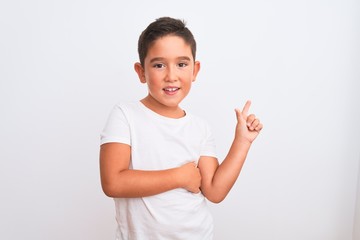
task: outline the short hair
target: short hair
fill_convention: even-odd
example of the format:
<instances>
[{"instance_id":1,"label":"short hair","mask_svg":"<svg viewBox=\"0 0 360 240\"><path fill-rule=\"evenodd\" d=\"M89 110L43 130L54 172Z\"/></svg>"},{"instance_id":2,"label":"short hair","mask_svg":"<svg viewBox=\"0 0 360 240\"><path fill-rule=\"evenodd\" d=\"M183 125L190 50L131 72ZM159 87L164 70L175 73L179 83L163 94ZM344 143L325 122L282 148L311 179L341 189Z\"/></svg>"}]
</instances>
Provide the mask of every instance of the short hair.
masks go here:
<instances>
[{"instance_id":1,"label":"short hair","mask_svg":"<svg viewBox=\"0 0 360 240\"><path fill-rule=\"evenodd\" d=\"M138 49L139 59L142 66L144 66L144 61L147 55L150 46L158 39L165 36L170 35L181 37L191 48L192 55L195 61L196 53L196 42L193 35L190 30L186 27L186 23L184 20L176 19L169 17L162 17L157 19L148 26L141 34L138 41Z\"/></svg>"}]
</instances>

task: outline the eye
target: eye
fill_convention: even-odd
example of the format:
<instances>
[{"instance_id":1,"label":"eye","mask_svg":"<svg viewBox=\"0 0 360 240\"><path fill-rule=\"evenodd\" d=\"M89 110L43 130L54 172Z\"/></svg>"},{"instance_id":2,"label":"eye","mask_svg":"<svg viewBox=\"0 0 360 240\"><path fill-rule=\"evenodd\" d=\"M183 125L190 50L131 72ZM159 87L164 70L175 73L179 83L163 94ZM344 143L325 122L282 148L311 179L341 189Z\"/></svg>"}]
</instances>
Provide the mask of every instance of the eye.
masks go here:
<instances>
[{"instance_id":1,"label":"eye","mask_svg":"<svg viewBox=\"0 0 360 240\"><path fill-rule=\"evenodd\" d=\"M155 68L161 68L165 67L165 65L161 63L157 63L152 66Z\"/></svg>"},{"instance_id":2,"label":"eye","mask_svg":"<svg viewBox=\"0 0 360 240\"><path fill-rule=\"evenodd\" d=\"M184 62L182 62L177 65L181 68L185 68L184 67L188 66L188 63Z\"/></svg>"}]
</instances>

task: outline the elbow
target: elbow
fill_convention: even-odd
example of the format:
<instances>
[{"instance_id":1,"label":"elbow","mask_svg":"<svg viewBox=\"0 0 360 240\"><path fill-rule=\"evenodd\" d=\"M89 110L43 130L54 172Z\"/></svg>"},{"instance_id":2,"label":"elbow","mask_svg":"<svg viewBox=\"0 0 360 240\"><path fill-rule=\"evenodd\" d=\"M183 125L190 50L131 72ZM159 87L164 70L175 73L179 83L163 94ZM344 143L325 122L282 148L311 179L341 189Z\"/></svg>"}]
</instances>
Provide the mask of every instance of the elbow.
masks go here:
<instances>
[{"instance_id":1,"label":"elbow","mask_svg":"<svg viewBox=\"0 0 360 240\"><path fill-rule=\"evenodd\" d=\"M209 201L216 204L221 203L225 198L227 194L227 192L223 191L220 190L212 187L206 187L208 188L203 188L202 191L203 194L206 198Z\"/></svg>"},{"instance_id":2,"label":"elbow","mask_svg":"<svg viewBox=\"0 0 360 240\"><path fill-rule=\"evenodd\" d=\"M218 194L204 194L207 200L211 202L216 204L220 203L225 199L226 195Z\"/></svg>"},{"instance_id":3,"label":"elbow","mask_svg":"<svg viewBox=\"0 0 360 240\"><path fill-rule=\"evenodd\" d=\"M108 187L104 186L102 186L102 189L104 193L107 197L114 197L113 191Z\"/></svg>"},{"instance_id":4,"label":"elbow","mask_svg":"<svg viewBox=\"0 0 360 240\"><path fill-rule=\"evenodd\" d=\"M118 197L117 191L116 191L114 186L111 184L102 183L102 189L105 195L111 198L115 198Z\"/></svg>"},{"instance_id":5,"label":"elbow","mask_svg":"<svg viewBox=\"0 0 360 240\"><path fill-rule=\"evenodd\" d=\"M221 197L215 196L213 197L207 197L207 199L211 202L215 204L218 204L222 202L225 198L226 197L223 197L219 196Z\"/></svg>"}]
</instances>

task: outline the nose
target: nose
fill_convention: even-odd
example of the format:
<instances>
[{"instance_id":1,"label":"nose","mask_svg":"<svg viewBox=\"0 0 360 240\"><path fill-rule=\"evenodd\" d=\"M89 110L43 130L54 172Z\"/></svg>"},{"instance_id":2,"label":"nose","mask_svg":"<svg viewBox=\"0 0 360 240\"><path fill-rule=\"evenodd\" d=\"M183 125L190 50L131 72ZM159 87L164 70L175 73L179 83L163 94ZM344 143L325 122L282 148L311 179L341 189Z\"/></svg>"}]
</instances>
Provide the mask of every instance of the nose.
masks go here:
<instances>
[{"instance_id":1,"label":"nose","mask_svg":"<svg viewBox=\"0 0 360 240\"><path fill-rule=\"evenodd\" d=\"M167 69L166 73L165 80L169 82L174 82L178 80L177 76L176 67L172 66L168 66Z\"/></svg>"}]
</instances>

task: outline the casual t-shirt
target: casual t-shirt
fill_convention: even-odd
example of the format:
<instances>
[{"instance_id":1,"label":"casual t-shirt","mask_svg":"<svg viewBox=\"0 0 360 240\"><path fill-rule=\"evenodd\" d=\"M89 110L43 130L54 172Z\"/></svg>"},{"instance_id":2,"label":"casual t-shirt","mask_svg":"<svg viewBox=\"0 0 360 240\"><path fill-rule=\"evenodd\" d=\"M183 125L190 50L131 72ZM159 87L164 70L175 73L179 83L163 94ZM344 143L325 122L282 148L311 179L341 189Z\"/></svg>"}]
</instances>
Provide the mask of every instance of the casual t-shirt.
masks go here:
<instances>
[{"instance_id":1,"label":"casual t-shirt","mask_svg":"<svg viewBox=\"0 0 360 240\"><path fill-rule=\"evenodd\" d=\"M150 110L139 101L123 104L118 104L113 108L106 125L101 135L101 144L112 142L124 143L131 146L131 156L130 169L149 170L160 170L178 167L188 162L197 162L200 156L216 156L214 140L207 124L201 119L188 113L183 118L175 119L162 116ZM135 198L115 198L117 229L116 239L127 240L142 240L146 239L163 240L175 239L190 240L212 239L213 233L213 221L204 197L202 193L195 194L180 188L149 197Z\"/></svg>"}]
</instances>

